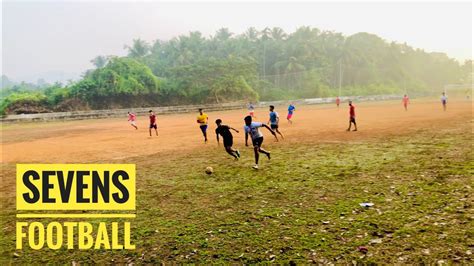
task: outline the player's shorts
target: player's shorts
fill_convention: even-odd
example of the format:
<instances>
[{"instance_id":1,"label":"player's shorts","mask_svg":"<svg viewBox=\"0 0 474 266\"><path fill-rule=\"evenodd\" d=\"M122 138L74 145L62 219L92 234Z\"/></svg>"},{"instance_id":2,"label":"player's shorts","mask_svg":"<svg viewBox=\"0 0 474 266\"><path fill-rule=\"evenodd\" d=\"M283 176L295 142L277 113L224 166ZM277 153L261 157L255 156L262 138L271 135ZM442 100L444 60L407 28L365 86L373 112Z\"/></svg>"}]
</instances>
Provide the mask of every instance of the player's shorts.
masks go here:
<instances>
[{"instance_id":1,"label":"player's shorts","mask_svg":"<svg viewBox=\"0 0 474 266\"><path fill-rule=\"evenodd\" d=\"M356 123L355 118L356 117L350 117L350 122L355 123Z\"/></svg>"},{"instance_id":2,"label":"player's shorts","mask_svg":"<svg viewBox=\"0 0 474 266\"><path fill-rule=\"evenodd\" d=\"M278 129L278 124L271 124L270 127L271 125L271 129Z\"/></svg>"},{"instance_id":3,"label":"player's shorts","mask_svg":"<svg viewBox=\"0 0 474 266\"><path fill-rule=\"evenodd\" d=\"M258 137L260 138L252 139L253 146L261 147L260 146L262 145L263 141L263 137Z\"/></svg>"},{"instance_id":4,"label":"player's shorts","mask_svg":"<svg viewBox=\"0 0 474 266\"><path fill-rule=\"evenodd\" d=\"M208 125L201 125L200 128L202 132L202 133L206 133Z\"/></svg>"},{"instance_id":5,"label":"player's shorts","mask_svg":"<svg viewBox=\"0 0 474 266\"><path fill-rule=\"evenodd\" d=\"M223 141L224 147L234 146L233 145L233 137L225 137L224 139L223 137Z\"/></svg>"},{"instance_id":6,"label":"player's shorts","mask_svg":"<svg viewBox=\"0 0 474 266\"><path fill-rule=\"evenodd\" d=\"M447 101L446 100L442 100L442 104L445 105L446 105Z\"/></svg>"},{"instance_id":7,"label":"player's shorts","mask_svg":"<svg viewBox=\"0 0 474 266\"><path fill-rule=\"evenodd\" d=\"M157 129L157 124L156 123L154 124L150 124L149 128L152 129L152 128Z\"/></svg>"},{"instance_id":8,"label":"player's shorts","mask_svg":"<svg viewBox=\"0 0 474 266\"><path fill-rule=\"evenodd\" d=\"M294 114L288 113L287 118L287 119L291 119L293 115Z\"/></svg>"}]
</instances>

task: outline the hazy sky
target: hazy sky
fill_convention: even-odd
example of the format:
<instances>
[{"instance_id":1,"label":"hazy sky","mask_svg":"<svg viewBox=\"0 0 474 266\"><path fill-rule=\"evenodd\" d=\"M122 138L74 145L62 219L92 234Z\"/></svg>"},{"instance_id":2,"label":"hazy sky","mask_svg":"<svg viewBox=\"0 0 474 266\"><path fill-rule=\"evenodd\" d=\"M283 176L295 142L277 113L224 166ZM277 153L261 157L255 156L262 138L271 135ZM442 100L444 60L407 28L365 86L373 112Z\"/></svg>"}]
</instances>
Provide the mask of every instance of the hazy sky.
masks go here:
<instances>
[{"instance_id":1,"label":"hazy sky","mask_svg":"<svg viewBox=\"0 0 474 266\"><path fill-rule=\"evenodd\" d=\"M62 1L49 2L3 1L2 18L2 63L3 73L16 80L36 81L39 77L58 78L58 72L64 72L66 77L79 75L87 69L92 68L90 60L98 55L125 55L124 44L131 44L133 38L140 38L150 42L156 39L167 40L175 36L193 31L200 31L206 36L213 34L218 28L227 27L234 33L242 33L249 27L253 26L259 29L277 26L291 33L298 27L303 25L316 27L325 30L333 30L348 35L363 31L376 34L389 41L406 42L412 46L430 51L446 52L449 56L462 60L472 58L472 2L419 3L399 2L392 3L358 2L335 3L331 2L262 2L258 3L246 2L235 3L199 2L141 2L111 1L66 2Z\"/></svg>"}]
</instances>

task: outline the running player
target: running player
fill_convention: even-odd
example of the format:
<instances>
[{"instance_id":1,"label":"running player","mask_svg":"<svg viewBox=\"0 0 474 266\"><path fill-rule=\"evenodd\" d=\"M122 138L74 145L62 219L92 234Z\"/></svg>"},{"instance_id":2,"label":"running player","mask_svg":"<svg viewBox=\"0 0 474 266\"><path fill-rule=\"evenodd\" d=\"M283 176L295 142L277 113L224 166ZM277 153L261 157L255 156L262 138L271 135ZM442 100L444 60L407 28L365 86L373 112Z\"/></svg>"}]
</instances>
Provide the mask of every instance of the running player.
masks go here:
<instances>
[{"instance_id":1,"label":"running player","mask_svg":"<svg viewBox=\"0 0 474 266\"><path fill-rule=\"evenodd\" d=\"M446 111L447 107L447 97L445 93L446 92L443 92L441 97L441 101L443 106L443 110Z\"/></svg>"},{"instance_id":2,"label":"running player","mask_svg":"<svg viewBox=\"0 0 474 266\"><path fill-rule=\"evenodd\" d=\"M157 125L156 120L156 116L152 110L149 110L149 117L150 123L149 128L149 132L150 138L152 135L152 128L156 129L155 130L156 136L158 136Z\"/></svg>"},{"instance_id":3,"label":"running player","mask_svg":"<svg viewBox=\"0 0 474 266\"><path fill-rule=\"evenodd\" d=\"M200 128L204 137L204 140L206 144L208 140L207 137L208 117L208 115L203 112L203 109L200 108L199 110L199 114L197 117L197 122L200 126Z\"/></svg>"},{"instance_id":4,"label":"running player","mask_svg":"<svg viewBox=\"0 0 474 266\"><path fill-rule=\"evenodd\" d=\"M239 131L233 128L226 125L222 125L222 119L218 119L214 122L218 125L215 131L216 132L217 142L219 146L219 134L222 136L224 145L226 152L232 156L236 159L240 159L240 153L239 151L232 148L233 144L233 137L231 132L230 131L231 129L238 133L239 133Z\"/></svg>"},{"instance_id":5,"label":"running player","mask_svg":"<svg viewBox=\"0 0 474 266\"><path fill-rule=\"evenodd\" d=\"M267 124L270 124L271 129L278 133L282 138L283 140L284 138L282 134L279 130L279 116L277 112L275 110L274 112L274 107L275 106L271 105L269 107L270 114L269 115L269 120Z\"/></svg>"},{"instance_id":6,"label":"running player","mask_svg":"<svg viewBox=\"0 0 474 266\"><path fill-rule=\"evenodd\" d=\"M355 107L352 103L352 101L349 101L350 116L349 125L349 129L348 127L347 131L350 131L352 123L354 124L355 129L352 131L357 131L357 127L355 119Z\"/></svg>"},{"instance_id":7,"label":"running player","mask_svg":"<svg viewBox=\"0 0 474 266\"><path fill-rule=\"evenodd\" d=\"M133 113L128 112L128 120L132 127L133 126L137 131L138 127L136 125L136 115Z\"/></svg>"},{"instance_id":8,"label":"running player","mask_svg":"<svg viewBox=\"0 0 474 266\"><path fill-rule=\"evenodd\" d=\"M338 109L339 109L340 102L340 98L337 96L335 101Z\"/></svg>"},{"instance_id":9,"label":"running player","mask_svg":"<svg viewBox=\"0 0 474 266\"><path fill-rule=\"evenodd\" d=\"M248 104L248 108L249 114L251 117L256 118L255 115L255 110L253 109L255 109L252 103L250 101Z\"/></svg>"},{"instance_id":10,"label":"running player","mask_svg":"<svg viewBox=\"0 0 474 266\"><path fill-rule=\"evenodd\" d=\"M291 102L288 107L288 110L287 119L290 124L292 124L292 119L291 121L294 112L296 108L295 107Z\"/></svg>"},{"instance_id":11,"label":"running player","mask_svg":"<svg viewBox=\"0 0 474 266\"><path fill-rule=\"evenodd\" d=\"M405 94L402 100L405 110L407 111L407 109L409 102L409 97Z\"/></svg>"},{"instance_id":12,"label":"running player","mask_svg":"<svg viewBox=\"0 0 474 266\"><path fill-rule=\"evenodd\" d=\"M254 169L258 169L259 153L263 153L263 154L267 155L268 159L272 158L271 157L269 152L261 148L261 146L263 142L263 135L260 131L259 129L260 127L264 127L268 129L276 139L278 139L275 132L269 127L266 125L262 123L258 122L252 122L252 117L250 116L246 116L244 120L245 122L244 130L245 132L245 145L248 146L248 141L249 133L251 137L254 149L255 159L255 164L253 167Z\"/></svg>"}]
</instances>

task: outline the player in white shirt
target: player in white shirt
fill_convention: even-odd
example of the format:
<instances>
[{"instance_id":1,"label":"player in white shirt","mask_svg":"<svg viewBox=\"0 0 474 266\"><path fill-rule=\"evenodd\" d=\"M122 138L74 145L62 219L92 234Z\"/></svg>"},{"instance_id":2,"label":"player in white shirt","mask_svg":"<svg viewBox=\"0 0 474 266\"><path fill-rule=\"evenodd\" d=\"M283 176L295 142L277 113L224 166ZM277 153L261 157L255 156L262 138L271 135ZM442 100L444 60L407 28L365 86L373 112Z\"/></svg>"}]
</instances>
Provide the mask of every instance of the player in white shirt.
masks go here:
<instances>
[{"instance_id":1,"label":"player in white shirt","mask_svg":"<svg viewBox=\"0 0 474 266\"><path fill-rule=\"evenodd\" d=\"M271 157L269 152L261 148L263 141L263 135L258 128L263 127L268 129L272 134L278 140L275 132L267 125L260 122L252 122L252 116L246 116L244 120L245 122L244 130L245 132L245 142L248 147L248 139L249 135L251 136L254 149L255 159L255 164L253 167L254 169L258 169L259 153L263 153L263 154L267 155L268 159L272 158Z\"/></svg>"},{"instance_id":2,"label":"player in white shirt","mask_svg":"<svg viewBox=\"0 0 474 266\"><path fill-rule=\"evenodd\" d=\"M445 93L446 92L443 92L441 97L441 101L443 106L443 110L446 111L447 107L447 97Z\"/></svg>"}]
</instances>

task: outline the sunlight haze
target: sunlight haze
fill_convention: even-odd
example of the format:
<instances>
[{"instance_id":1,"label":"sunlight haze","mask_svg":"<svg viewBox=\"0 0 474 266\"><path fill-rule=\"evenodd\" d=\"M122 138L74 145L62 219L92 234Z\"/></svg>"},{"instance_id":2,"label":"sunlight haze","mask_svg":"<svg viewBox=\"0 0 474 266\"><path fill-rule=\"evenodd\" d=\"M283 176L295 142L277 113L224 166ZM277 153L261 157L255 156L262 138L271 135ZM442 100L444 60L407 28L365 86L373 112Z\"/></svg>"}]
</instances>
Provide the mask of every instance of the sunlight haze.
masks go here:
<instances>
[{"instance_id":1,"label":"sunlight haze","mask_svg":"<svg viewBox=\"0 0 474 266\"><path fill-rule=\"evenodd\" d=\"M205 37L212 36L217 29L225 27L235 34L241 34L250 26L260 30L266 27L280 27L288 33L293 32L300 26L309 26L325 30L340 32L347 36L359 32L367 32L379 35L389 42L394 41L432 52L442 52L462 62L472 56L472 3L430 3L426 2L414 3L401 2L397 3L327 3L321 2L307 3L273 3L269 2L255 3L178 3L124 2L22 2L4 1L2 13L2 49L3 73L14 80L35 82L40 78L44 78L48 81L75 79L88 69L92 68L91 59L99 55L127 55L123 45L131 44L133 39L139 38L151 43L157 39L166 40L191 31L201 31Z\"/></svg>"}]
</instances>

